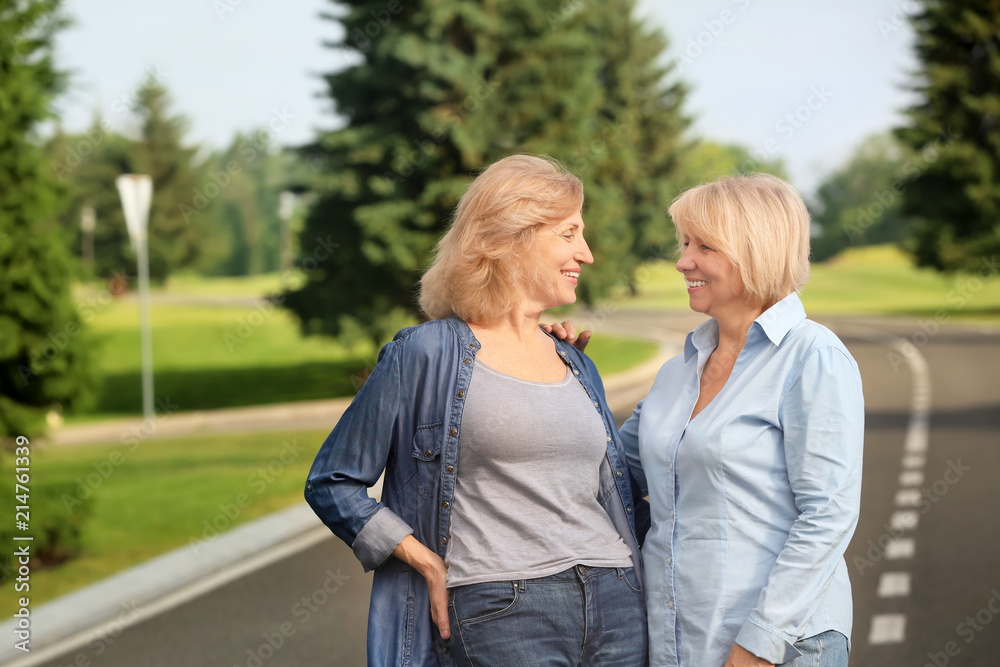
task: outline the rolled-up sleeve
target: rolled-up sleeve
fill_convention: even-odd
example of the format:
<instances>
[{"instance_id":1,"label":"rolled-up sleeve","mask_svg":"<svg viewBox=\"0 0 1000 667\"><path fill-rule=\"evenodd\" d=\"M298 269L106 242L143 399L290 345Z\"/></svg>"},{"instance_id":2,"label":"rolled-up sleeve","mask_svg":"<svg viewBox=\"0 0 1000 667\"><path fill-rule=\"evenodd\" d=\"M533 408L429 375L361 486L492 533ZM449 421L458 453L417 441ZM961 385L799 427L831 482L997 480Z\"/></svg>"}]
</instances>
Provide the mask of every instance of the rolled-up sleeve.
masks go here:
<instances>
[{"instance_id":1,"label":"rolled-up sleeve","mask_svg":"<svg viewBox=\"0 0 1000 667\"><path fill-rule=\"evenodd\" d=\"M305 492L305 499L321 520L341 539L350 546L366 571L382 565L406 535L412 534L412 528L390 509L370 496L369 491L384 470L394 440L396 419L399 411L401 394L399 352L397 343L393 342L383 347L374 370L319 450L308 476Z\"/></svg>"},{"instance_id":2,"label":"rolled-up sleeve","mask_svg":"<svg viewBox=\"0 0 1000 667\"><path fill-rule=\"evenodd\" d=\"M836 569L842 562L859 517L864 421L864 405L860 375L856 364L845 351L837 347L824 347L811 351L785 388L780 413L788 478L799 514L794 523L752 611L738 634L737 643L756 655L776 664L791 660L801 654L792 644L801 639L800 630L813 616L829 586Z\"/></svg>"}]
</instances>

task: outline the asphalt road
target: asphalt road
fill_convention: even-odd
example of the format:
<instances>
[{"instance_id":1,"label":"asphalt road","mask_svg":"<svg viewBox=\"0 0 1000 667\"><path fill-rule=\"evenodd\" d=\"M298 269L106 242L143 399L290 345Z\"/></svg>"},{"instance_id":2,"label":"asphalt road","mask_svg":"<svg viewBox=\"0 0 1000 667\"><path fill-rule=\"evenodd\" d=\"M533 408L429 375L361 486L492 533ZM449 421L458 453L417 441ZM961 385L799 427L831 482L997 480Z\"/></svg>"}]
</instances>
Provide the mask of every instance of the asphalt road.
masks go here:
<instances>
[{"instance_id":1,"label":"asphalt road","mask_svg":"<svg viewBox=\"0 0 1000 667\"><path fill-rule=\"evenodd\" d=\"M860 365L865 386L867 421L861 520L847 557L854 587L855 613L851 663L852 667L997 666L1000 654L1000 522L994 517L1000 498L1000 334L947 326L931 335L917 322L845 319L822 320L842 336ZM149 667L293 667L301 665L363 666L369 581L348 548L333 538L127 629L116 637L105 637L44 664L55 666ZM926 363L930 385L930 427L926 450L907 451L917 374L895 347L905 339ZM632 313L616 315L617 324L637 330L644 328L684 331L699 320L689 315Z\"/></svg>"}]
</instances>

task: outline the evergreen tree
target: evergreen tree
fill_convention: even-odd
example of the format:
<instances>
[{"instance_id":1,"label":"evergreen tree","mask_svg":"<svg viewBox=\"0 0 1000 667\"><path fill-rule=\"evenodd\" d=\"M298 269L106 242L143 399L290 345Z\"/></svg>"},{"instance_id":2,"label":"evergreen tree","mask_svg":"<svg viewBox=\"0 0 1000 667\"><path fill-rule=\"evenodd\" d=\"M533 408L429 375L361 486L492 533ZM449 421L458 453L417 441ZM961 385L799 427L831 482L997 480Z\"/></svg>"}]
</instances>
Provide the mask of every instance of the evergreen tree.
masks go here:
<instances>
[{"instance_id":1,"label":"evergreen tree","mask_svg":"<svg viewBox=\"0 0 1000 667\"><path fill-rule=\"evenodd\" d=\"M63 84L63 77L52 61L52 35L64 25L58 0L21 0L0 4L0 138L0 192L4 193L0 207L0 435L30 435L43 429L45 411L54 404L71 405L86 395L89 384L86 348L82 341L83 327L70 291L71 263L55 221L64 195L49 169L36 133L38 125L51 117L50 103Z\"/></svg>"},{"instance_id":2,"label":"evergreen tree","mask_svg":"<svg viewBox=\"0 0 1000 667\"><path fill-rule=\"evenodd\" d=\"M394 330L402 317L416 315L414 287L459 197L477 172L495 160L513 153L548 154L563 161L585 180L588 236L600 261L588 269L585 296L592 299L613 285L629 282L638 249L649 243L654 209L664 224L662 206L671 190L677 138L685 123L677 114L684 91L663 84L657 61L664 38L644 31L632 17L633 0L599 3L517 0L501 3L436 2L392 3L352 0L343 14L332 19L343 24L344 38L336 47L355 51L360 63L326 77L329 93L345 123L342 129L322 135L304 154L323 169L322 185L301 236L301 266L308 274L304 288L287 294L285 303L301 318L306 331L336 335L358 327L378 340Z\"/></svg>"},{"instance_id":3,"label":"evergreen tree","mask_svg":"<svg viewBox=\"0 0 1000 667\"><path fill-rule=\"evenodd\" d=\"M135 172L135 159L138 149L135 141L116 132L99 116L95 116L89 128L80 134L65 135L59 132L48 142L47 151L53 172L68 192L68 200L58 218L69 247L76 251L81 247L80 224L82 209L89 206L95 214L94 247L95 261L93 272L95 277L110 278L117 275L135 275L135 257L130 246L120 198L114 181L120 174Z\"/></svg>"},{"instance_id":4,"label":"evergreen tree","mask_svg":"<svg viewBox=\"0 0 1000 667\"><path fill-rule=\"evenodd\" d=\"M148 224L150 277L164 282L171 272L181 268L196 266L202 251L208 216L198 215L212 205L229 183L224 174L210 174L194 163L198 147L185 145L184 137L189 123L183 116L171 115L169 94L160 82L151 79L141 90L136 108L141 120L141 141L137 143L132 163L136 172L147 174L153 179L153 193Z\"/></svg>"},{"instance_id":5,"label":"evergreen tree","mask_svg":"<svg viewBox=\"0 0 1000 667\"><path fill-rule=\"evenodd\" d=\"M818 232L813 235L811 257L813 261L825 261L847 247L889 243L902 244L907 240L910 229L901 212L901 200L894 191L894 187L914 162L914 158L890 136L877 135L865 139L859 148L846 164L824 179L810 205L812 221Z\"/></svg>"},{"instance_id":6,"label":"evergreen tree","mask_svg":"<svg viewBox=\"0 0 1000 667\"><path fill-rule=\"evenodd\" d=\"M970 0L960 3L923 0L921 12L912 19L916 34L916 49L923 68L915 88L920 100L908 111L909 123L898 131L898 136L913 148L920 160L893 190L903 195L902 211L915 222L913 251L918 265L944 270L976 270L1000 250L1000 61L1000 0Z\"/></svg>"}]
</instances>

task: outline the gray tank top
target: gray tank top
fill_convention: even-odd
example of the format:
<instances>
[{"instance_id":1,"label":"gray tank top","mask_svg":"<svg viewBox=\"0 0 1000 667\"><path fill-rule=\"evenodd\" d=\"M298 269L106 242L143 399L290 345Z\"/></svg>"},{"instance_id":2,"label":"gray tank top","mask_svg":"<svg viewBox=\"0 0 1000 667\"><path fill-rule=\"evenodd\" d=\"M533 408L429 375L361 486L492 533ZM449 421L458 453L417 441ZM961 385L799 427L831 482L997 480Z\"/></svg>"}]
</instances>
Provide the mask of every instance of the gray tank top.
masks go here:
<instances>
[{"instance_id":1,"label":"gray tank top","mask_svg":"<svg viewBox=\"0 0 1000 667\"><path fill-rule=\"evenodd\" d=\"M463 414L449 544L446 554L448 587L484 582L538 578L554 574L577 564L600 567L631 567L630 552L597 499L600 467L606 454L606 435L603 421L581 383L568 371L565 380L553 383L526 381L499 372L476 360Z\"/></svg>"}]
</instances>

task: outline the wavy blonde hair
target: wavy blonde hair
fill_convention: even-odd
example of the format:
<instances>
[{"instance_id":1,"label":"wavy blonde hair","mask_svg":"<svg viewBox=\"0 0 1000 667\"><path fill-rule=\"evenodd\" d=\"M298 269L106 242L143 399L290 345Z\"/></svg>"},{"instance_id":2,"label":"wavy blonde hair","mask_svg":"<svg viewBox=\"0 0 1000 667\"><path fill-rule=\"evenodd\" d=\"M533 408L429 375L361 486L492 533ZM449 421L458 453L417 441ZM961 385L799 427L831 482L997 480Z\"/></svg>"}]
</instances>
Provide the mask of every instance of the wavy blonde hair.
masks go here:
<instances>
[{"instance_id":1,"label":"wavy blonde hair","mask_svg":"<svg viewBox=\"0 0 1000 667\"><path fill-rule=\"evenodd\" d=\"M546 156L513 155L494 162L474 180L458 203L451 226L437 244L435 259L420 281L420 307L429 318L438 319L454 315L466 321L478 322L501 316L511 311L529 293L546 286L550 279L541 268L534 242L540 226L557 224L580 210L584 200L582 183L558 162Z\"/></svg>"},{"instance_id":2,"label":"wavy blonde hair","mask_svg":"<svg viewBox=\"0 0 1000 667\"><path fill-rule=\"evenodd\" d=\"M809 249L810 219L805 205L796 190L787 182L771 174L754 173L728 177L695 187L681 194L668 209L681 243L684 235L697 237L728 259L740 274L749 297L760 304L770 306L791 293L800 291L809 278Z\"/></svg>"}]
</instances>

